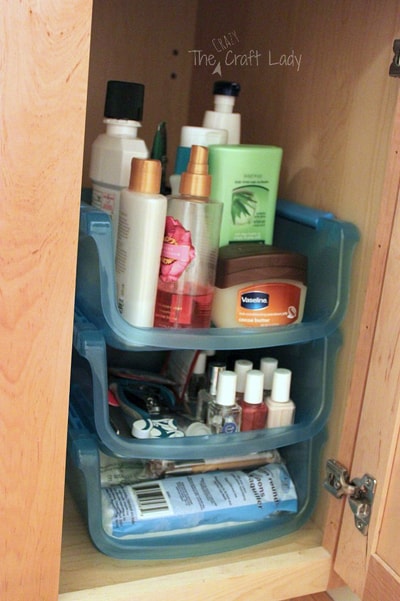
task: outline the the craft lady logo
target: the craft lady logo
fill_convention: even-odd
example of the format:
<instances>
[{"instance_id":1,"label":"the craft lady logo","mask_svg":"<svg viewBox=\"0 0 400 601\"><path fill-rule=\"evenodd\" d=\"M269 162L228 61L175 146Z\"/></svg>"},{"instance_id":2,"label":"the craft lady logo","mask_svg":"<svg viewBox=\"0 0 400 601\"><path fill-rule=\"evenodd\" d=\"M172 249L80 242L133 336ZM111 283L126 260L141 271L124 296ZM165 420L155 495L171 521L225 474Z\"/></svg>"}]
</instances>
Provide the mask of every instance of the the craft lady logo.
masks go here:
<instances>
[{"instance_id":1,"label":"the craft lady logo","mask_svg":"<svg viewBox=\"0 0 400 601\"><path fill-rule=\"evenodd\" d=\"M260 66L263 60L271 67L286 67L295 68L298 73L300 69L302 58L302 54L296 54L293 49L287 53L275 54L270 50L262 54L259 49L248 49L241 51L238 47L240 40L236 31L231 31L211 39L212 50L208 52L202 49L195 49L187 51L193 56L193 66L198 67L213 68L212 74L218 73L221 77L223 67L241 67L256 68Z\"/></svg>"}]
</instances>

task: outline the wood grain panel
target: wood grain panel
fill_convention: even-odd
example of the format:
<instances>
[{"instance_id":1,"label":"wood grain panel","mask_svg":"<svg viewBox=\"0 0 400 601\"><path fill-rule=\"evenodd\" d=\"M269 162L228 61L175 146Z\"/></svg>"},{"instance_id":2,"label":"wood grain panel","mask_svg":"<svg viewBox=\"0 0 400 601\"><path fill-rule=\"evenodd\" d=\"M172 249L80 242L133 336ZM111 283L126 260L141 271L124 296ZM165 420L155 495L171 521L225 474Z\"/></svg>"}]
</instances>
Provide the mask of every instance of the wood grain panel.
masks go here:
<instances>
[{"instance_id":1,"label":"wood grain panel","mask_svg":"<svg viewBox=\"0 0 400 601\"><path fill-rule=\"evenodd\" d=\"M400 442L398 438L396 452L389 484L388 487L388 493L382 521L376 553L400 578L400 547L398 538L398 534L400 529L400 467Z\"/></svg>"},{"instance_id":2,"label":"wood grain panel","mask_svg":"<svg viewBox=\"0 0 400 601\"><path fill-rule=\"evenodd\" d=\"M1 529L0 596L3 601L20 601L24 599L51 601L57 598L64 476L66 429L80 183L82 158L91 7L90 0L73 0L66 2L22 0L18 2L1 1L1 95L2 101L0 150L1 178L0 334L1 356L0 379L0 501Z\"/></svg>"},{"instance_id":3,"label":"wood grain panel","mask_svg":"<svg viewBox=\"0 0 400 601\"><path fill-rule=\"evenodd\" d=\"M167 166L168 174L173 172L176 147L178 146L181 126L189 124L187 120L190 93L191 63L189 51L194 47L195 24L197 11L197 2L193 0L174 0L173 4L158 0L135 1L129 0L114 0L110 2L94 0L91 39L90 62L83 175L83 186L90 186L89 167L91 145L97 135L104 132L103 115L107 81L112 79L139 82L145 85L143 120L137 136L144 139L150 151L157 124L164 119L167 123L168 151L169 162Z\"/></svg>"},{"instance_id":4,"label":"wood grain panel","mask_svg":"<svg viewBox=\"0 0 400 601\"><path fill-rule=\"evenodd\" d=\"M325 592L321 592L323 593L317 593L313 595L307 595L302 597L298 597L288 600L289 601L332 601L332 598Z\"/></svg>"},{"instance_id":5,"label":"wood grain panel","mask_svg":"<svg viewBox=\"0 0 400 601\"><path fill-rule=\"evenodd\" d=\"M372 556L370 562L369 570L365 589L365 593L363 597L363 601L398 601L400 598L400 576L389 569L391 568L386 564L377 556ZM392 572L390 580L388 578L388 573Z\"/></svg>"},{"instance_id":6,"label":"wood grain panel","mask_svg":"<svg viewBox=\"0 0 400 601\"><path fill-rule=\"evenodd\" d=\"M379 533L381 529L387 492L390 480L400 425L400 409L398 401L400 392L400 346L399 342L400 324L400 317L394 300L397 296L400 274L400 205L398 201L394 221L376 327L357 438L352 474L360 476L365 473L371 473L377 480L377 486L371 518L368 536L355 536L353 515L350 510L344 511L335 568L340 575L358 595L362 597L367 573L369 556L376 551ZM389 523L398 530L398 512Z\"/></svg>"}]
</instances>

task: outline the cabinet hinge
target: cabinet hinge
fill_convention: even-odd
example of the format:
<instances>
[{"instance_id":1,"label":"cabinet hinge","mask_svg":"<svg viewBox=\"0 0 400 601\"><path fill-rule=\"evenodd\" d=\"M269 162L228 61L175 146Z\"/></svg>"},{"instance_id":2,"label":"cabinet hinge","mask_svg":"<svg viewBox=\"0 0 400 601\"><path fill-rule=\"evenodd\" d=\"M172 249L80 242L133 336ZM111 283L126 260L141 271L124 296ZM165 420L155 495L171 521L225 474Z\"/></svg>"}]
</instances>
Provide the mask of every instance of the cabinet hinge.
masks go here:
<instances>
[{"instance_id":1,"label":"cabinet hinge","mask_svg":"<svg viewBox=\"0 0 400 601\"><path fill-rule=\"evenodd\" d=\"M326 477L324 483L325 489L338 499L347 496L350 507L354 515L355 525L358 531L365 536L368 534L368 529L373 501L376 488L376 479L368 474L366 474L361 478L355 478L351 481L347 470L344 466L334 459L328 459L326 466Z\"/></svg>"},{"instance_id":2,"label":"cabinet hinge","mask_svg":"<svg viewBox=\"0 0 400 601\"><path fill-rule=\"evenodd\" d=\"M393 49L394 55L391 63L389 69L389 76L396 77L400 77L400 39L395 39L393 45Z\"/></svg>"}]
</instances>

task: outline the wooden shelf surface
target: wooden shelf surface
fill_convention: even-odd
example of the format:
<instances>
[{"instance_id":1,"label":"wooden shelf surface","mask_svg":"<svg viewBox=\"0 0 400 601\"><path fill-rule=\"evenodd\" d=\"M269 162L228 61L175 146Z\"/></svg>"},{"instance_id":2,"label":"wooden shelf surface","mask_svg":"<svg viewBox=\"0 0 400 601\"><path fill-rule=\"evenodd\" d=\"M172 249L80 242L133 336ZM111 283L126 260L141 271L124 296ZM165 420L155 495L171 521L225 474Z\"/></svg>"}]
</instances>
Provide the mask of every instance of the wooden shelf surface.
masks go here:
<instances>
[{"instance_id":1,"label":"wooden shelf surface","mask_svg":"<svg viewBox=\"0 0 400 601\"><path fill-rule=\"evenodd\" d=\"M63 542L61 561L59 601L132 601L154 601L155 595L161 594L164 601L178 601L189 598L193 601L202 601L205 597L212 601L251 599L255 601L280 601L308 593L327 590L332 557L321 545L322 535L320 530L311 522L295 533L261 545L231 552L194 558L165 561L145 561L119 560L108 557L97 551L90 541L84 522L67 490L65 499Z\"/></svg>"}]
</instances>

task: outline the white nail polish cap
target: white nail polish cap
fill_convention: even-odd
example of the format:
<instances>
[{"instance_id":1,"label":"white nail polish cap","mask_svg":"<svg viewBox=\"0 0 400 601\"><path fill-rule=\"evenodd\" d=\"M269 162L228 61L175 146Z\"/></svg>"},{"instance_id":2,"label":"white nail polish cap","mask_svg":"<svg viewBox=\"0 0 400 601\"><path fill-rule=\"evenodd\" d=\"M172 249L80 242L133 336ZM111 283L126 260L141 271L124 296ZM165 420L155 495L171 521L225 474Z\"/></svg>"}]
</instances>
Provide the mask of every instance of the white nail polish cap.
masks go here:
<instances>
[{"instance_id":1,"label":"white nail polish cap","mask_svg":"<svg viewBox=\"0 0 400 601\"><path fill-rule=\"evenodd\" d=\"M244 392L246 383L246 375L253 367L252 361L245 359L239 359L235 361L234 370L237 375L237 381L236 388L237 392Z\"/></svg>"},{"instance_id":2,"label":"white nail polish cap","mask_svg":"<svg viewBox=\"0 0 400 601\"><path fill-rule=\"evenodd\" d=\"M253 369L247 372L246 377L246 385L244 395L244 401L250 404L258 404L262 403L263 399L264 381L264 375L262 371Z\"/></svg>"},{"instance_id":3,"label":"white nail polish cap","mask_svg":"<svg viewBox=\"0 0 400 601\"><path fill-rule=\"evenodd\" d=\"M290 394L291 378L292 374L291 370L284 368L277 368L274 373L273 377L271 395L271 400L277 402L284 403L290 401Z\"/></svg>"},{"instance_id":4,"label":"white nail polish cap","mask_svg":"<svg viewBox=\"0 0 400 601\"><path fill-rule=\"evenodd\" d=\"M206 364L207 356L205 351L200 351L196 359L193 369L193 374L201 374L205 373Z\"/></svg>"},{"instance_id":5,"label":"white nail polish cap","mask_svg":"<svg viewBox=\"0 0 400 601\"><path fill-rule=\"evenodd\" d=\"M272 383L273 375L278 366L278 359L271 357L262 357L260 361L260 369L264 375L264 390L272 390Z\"/></svg>"},{"instance_id":6,"label":"white nail polish cap","mask_svg":"<svg viewBox=\"0 0 400 601\"><path fill-rule=\"evenodd\" d=\"M237 375L234 371L226 370L220 373L219 375L217 387L216 403L220 405L227 406L232 406L235 404L236 390Z\"/></svg>"}]
</instances>

